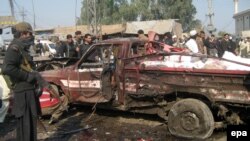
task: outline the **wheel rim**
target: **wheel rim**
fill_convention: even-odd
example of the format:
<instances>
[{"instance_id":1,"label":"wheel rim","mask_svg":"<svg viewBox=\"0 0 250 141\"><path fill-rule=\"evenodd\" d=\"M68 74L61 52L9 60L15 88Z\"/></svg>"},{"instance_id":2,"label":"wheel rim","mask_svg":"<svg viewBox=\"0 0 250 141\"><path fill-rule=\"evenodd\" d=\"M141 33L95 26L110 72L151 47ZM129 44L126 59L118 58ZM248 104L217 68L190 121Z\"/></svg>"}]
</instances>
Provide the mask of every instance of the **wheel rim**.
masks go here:
<instances>
[{"instance_id":1,"label":"wheel rim","mask_svg":"<svg viewBox=\"0 0 250 141\"><path fill-rule=\"evenodd\" d=\"M170 112L169 110L168 119L168 128L171 134L179 137L190 138L203 139L207 138L212 135L214 128L214 120L213 115L208 106L204 103L198 100L189 98L191 99L184 99L179 101L172 106Z\"/></svg>"},{"instance_id":2,"label":"wheel rim","mask_svg":"<svg viewBox=\"0 0 250 141\"><path fill-rule=\"evenodd\" d=\"M183 129L187 130L188 131L192 131L198 128L199 128L199 119L195 113L190 112L186 112L182 114L180 118L181 123L180 123Z\"/></svg>"}]
</instances>

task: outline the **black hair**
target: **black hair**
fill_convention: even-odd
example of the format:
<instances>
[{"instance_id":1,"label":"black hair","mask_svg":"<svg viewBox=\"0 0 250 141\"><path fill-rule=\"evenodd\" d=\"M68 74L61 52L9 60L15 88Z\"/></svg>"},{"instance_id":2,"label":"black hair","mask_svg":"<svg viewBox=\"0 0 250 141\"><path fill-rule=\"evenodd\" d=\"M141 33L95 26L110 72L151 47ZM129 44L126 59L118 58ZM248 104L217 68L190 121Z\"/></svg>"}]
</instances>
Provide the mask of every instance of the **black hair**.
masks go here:
<instances>
[{"instance_id":1,"label":"black hair","mask_svg":"<svg viewBox=\"0 0 250 141\"><path fill-rule=\"evenodd\" d=\"M92 35L88 33L84 35L84 38L88 38L86 37L90 36Z\"/></svg>"},{"instance_id":2,"label":"black hair","mask_svg":"<svg viewBox=\"0 0 250 141\"><path fill-rule=\"evenodd\" d=\"M72 35L70 34L69 33L66 37L66 39L72 38Z\"/></svg>"},{"instance_id":3,"label":"black hair","mask_svg":"<svg viewBox=\"0 0 250 141\"><path fill-rule=\"evenodd\" d=\"M81 31L77 31L76 30L75 35L80 35L81 33Z\"/></svg>"},{"instance_id":4,"label":"black hair","mask_svg":"<svg viewBox=\"0 0 250 141\"><path fill-rule=\"evenodd\" d=\"M144 34L144 32L141 28L140 31L139 29L137 33L140 34Z\"/></svg>"},{"instance_id":5,"label":"black hair","mask_svg":"<svg viewBox=\"0 0 250 141\"><path fill-rule=\"evenodd\" d=\"M169 38L172 38L172 34L169 32L167 32L163 35L166 36Z\"/></svg>"}]
</instances>

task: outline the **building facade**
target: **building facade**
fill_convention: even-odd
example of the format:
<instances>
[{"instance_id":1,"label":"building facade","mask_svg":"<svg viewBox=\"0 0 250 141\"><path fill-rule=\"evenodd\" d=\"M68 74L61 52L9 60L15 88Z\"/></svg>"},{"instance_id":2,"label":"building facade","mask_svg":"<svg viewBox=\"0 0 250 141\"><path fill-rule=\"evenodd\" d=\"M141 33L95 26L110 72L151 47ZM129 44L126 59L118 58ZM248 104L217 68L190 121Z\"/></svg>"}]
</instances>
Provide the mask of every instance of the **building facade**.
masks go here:
<instances>
[{"instance_id":1,"label":"building facade","mask_svg":"<svg viewBox=\"0 0 250 141\"><path fill-rule=\"evenodd\" d=\"M235 20L235 33L237 37L242 37L242 32L250 31L250 9L243 11L235 14L233 17Z\"/></svg>"}]
</instances>

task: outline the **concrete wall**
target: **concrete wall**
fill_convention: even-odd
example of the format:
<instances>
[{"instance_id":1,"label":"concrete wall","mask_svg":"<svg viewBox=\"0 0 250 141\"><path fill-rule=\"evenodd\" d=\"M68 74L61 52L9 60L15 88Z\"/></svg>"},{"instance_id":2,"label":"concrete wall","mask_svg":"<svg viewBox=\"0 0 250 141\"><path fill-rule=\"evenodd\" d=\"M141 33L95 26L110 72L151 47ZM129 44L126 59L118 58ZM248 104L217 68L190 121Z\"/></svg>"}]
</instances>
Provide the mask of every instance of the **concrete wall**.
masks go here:
<instances>
[{"instance_id":1,"label":"concrete wall","mask_svg":"<svg viewBox=\"0 0 250 141\"><path fill-rule=\"evenodd\" d=\"M241 37L242 35L242 31L245 31L250 30L250 9L246 11L244 11L239 13L234 16L235 20L235 32L237 37Z\"/></svg>"}]
</instances>

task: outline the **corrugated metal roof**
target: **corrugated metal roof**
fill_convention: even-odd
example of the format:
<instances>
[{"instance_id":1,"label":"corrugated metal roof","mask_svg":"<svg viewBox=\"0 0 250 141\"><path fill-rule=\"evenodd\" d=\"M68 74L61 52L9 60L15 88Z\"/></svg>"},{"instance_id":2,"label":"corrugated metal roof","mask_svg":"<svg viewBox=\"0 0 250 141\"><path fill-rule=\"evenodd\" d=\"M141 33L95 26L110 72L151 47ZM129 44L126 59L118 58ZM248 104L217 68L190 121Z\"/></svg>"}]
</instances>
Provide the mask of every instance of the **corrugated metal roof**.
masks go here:
<instances>
[{"instance_id":1,"label":"corrugated metal roof","mask_svg":"<svg viewBox=\"0 0 250 141\"><path fill-rule=\"evenodd\" d=\"M6 26L15 25L17 22L15 18L11 16L0 16L0 26Z\"/></svg>"},{"instance_id":2,"label":"corrugated metal roof","mask_svg":"<svg viewBox=\"0 0 250 141\"><path fill-rule=\"evenodd\" d=\"M89 32L88 29L87 25L80 25L82 26L78 26L64 27L56 27L54 30L54 34L74 34L75 31L79 30L84 34ZM113 25L102 25L102 34L111 34L115 33L124 32L125 30L125 29L124 25L120 24L117 24Z\"/></svg>"},{"instance_id":3,"label":"corrugated metal roof","mask_svg":"<svg viewBox=\"0 0 250 141\"><path fill-rule=\"evenodd\" d=\"M144 30L144 33L147 34L149 30L150 31L154 31L160 34L164 34L166 32L172 32L172 33L177 35L181 35L183 31L182 29L182 25L174 20L175 19L172 19L168 20L161 20L155 21L157 20L151 21L131 22L130 22L123 24L106 25L102 25L102 32L103 36L105 34L123 33L132 34L137 34L137 31L140 29ZM81 34L85 34L89 32L88 29L87 25L82 25L80 26L62 27L58 27L54 28L54 34L59 35L65 35L70 34L74 35L75 31L79 30L83 33Z\"/></svg>"},{"instance_id":4,"label":"corrugated metal roof","mask_svg":"<svg viewBox=\"0 0 250 141\"><path fill-rule=\"evenodd\" d=\"M164 34L166 32L172 32L175 26L175 23L177 23L174 19L170 19L168 20L158 20L148 21L132 22L128 22L126 26L126 30L125 33L133 34L137 34L137 31L140 29L144 30L144 33L148 33L150 31L154 31L160 34Z\"/></svg>"}]
</instances>

